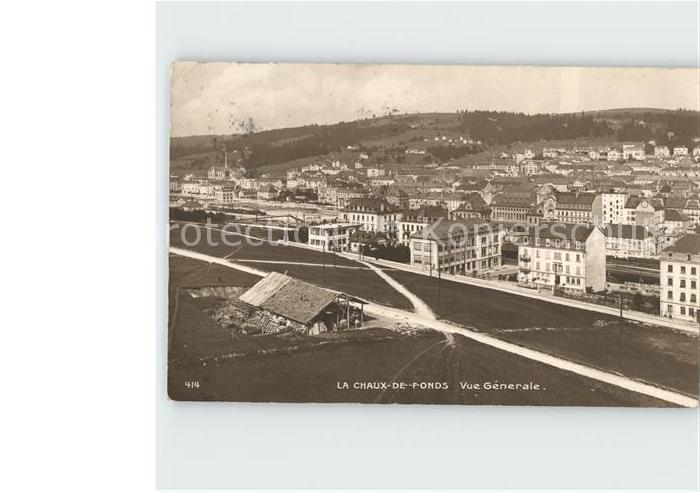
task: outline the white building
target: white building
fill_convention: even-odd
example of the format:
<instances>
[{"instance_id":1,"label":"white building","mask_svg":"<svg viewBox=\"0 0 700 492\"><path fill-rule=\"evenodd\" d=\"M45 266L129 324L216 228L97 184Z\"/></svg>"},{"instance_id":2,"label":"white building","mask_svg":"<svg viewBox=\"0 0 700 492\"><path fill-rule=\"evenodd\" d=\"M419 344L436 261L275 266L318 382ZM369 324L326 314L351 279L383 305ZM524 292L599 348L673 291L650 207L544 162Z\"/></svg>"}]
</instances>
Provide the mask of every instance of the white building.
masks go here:
<instances>
[{"instance_id":1,"label":"white building","mask_svg":"<svg viewBox=\"0 0 700 492\"><path fill-rule=\"evenodd\" d=\"M505 230L494 224L480 220L439 220L410 236L409 246L411 255L411 265L432 272L437 275L438 271L445 273L466 275L482 273L500 266L503 238L505 234Z\"/></svg>"},{"instance_id":2,"label":"white building","mask_svg":"<svg viewBox=\"0 0 700 492\"><path fill-rule=\"evenodd\" d=\"M449 211L445 208L433 206L425 206L417 209L410 209L403 212L401 218L398 223L398 239L401 244L409 246L410 238L413 234L422 232L426 226L438 220L447 220Z\"/></svg>"},{"instance_id":3,"label":"white building","mask_svg":"<svg viewBox=\"0 0 700 492\"><path fill-rule=\"evenodd\" d=\"M350 247L350 237L359 227L358 225L346 223L334 223L330 224L315 225L308 228L308 245L314 248L324 251L349 251Z\"/></svg>"},{"instance_id":4,"label":"white building","mask_svg":"<svg viewBox=\"0 0 700 492\"><path fill-rule=\"evenodd\" d=\"M518 251L518 262L519 266L518 281L523 286L552 289L556 286L575 292L600 291L605 290L606 272L605 235L598 227L588 224L563 224L555 222L549 222L528 228L528 233Z\"/></svg>"},{"instance_id":5,"label":"white building","mask_svg":"<svg viewBox=\"0 0 700 492\"><path fill-rule=\"evenodd\" d=\"M687 156L688 154L688 148L686 147L681 146L677 147L673 147L673 156Z\"/></svg>"},{"instance_id":6,"label":"white building","mask_svg":"<svg viewBox=\"0 0 700 492\"><path fill-rule=\"evenodd\" d=\"M606 255L621 258L654 258L657 253L657 239L647 228L640 226L625 224L607 224L604 229L606 240Z\"/></svg>"},{"instance_id":7,"label":"white building","mask_svg":"<svg viewBox=\"0 0 700 492\"><path fill-rule=\"evenodd\" d=\"M626 160L630 159L639 160L645 160L645 152L643 144L623 144L623 158Z\"/></svg>"},{"instance_id":8,"label":"white building","mask_svg":"<svg viewBox=\"0 0 700 492\"><path fill-rule=\"evenodd\" d=\"M342 221L360 225L360 229L369 232L377 232L395 234L397 229L397 224L401 217L401 211L395 206L382 199L374 198L364 198L362 199L352 200L346 207L341 210L339 216Z\"/></svg>"},{"instance_id":9,"label":"white building","mask_svg":"<svg viewBox=\"0 0 700 492\"><path fill-rule=\"evenodd\" d=\"M594 200L592 209L593 221L595 225L602 226L606 224L621 224L625 222L625 205L628 195L621 193L600 193Z\"/></svg>"},{"instance_id":10,"label":"white building","mask_svg":"<svg viewBox=\"0 0 700 492\"><path fill-rule=\"evenodd\" d=\"M375 178L386 175L385 174L385 170L381 168L367 168L366 170L366 174L368 178Z\"/></svg>"},{"instance_id":11,"label":"white building","mask_svg":"<svg viewBox=\"0 0 700 492\"><path fill-rule=\"evenodd\" d=\"M654 150L654 153L655 157L662 158L669 157L670 155L670 151L668 147L666 146L656 146Z\"/></svg>"},{"instance_id":12,"label":"white building","mask_svg":"<svg viewBox=\"0 0 700 492\"><path fill-rule=\"evenodd\" d=\"M690 321L700 321L700 278L698 274L700 267L700 234L688 234L680 239L673 245L663 251L660 260L660 278L661 286L660 315Z\"/></svg>"},{"instance_id":13,"label":"white building","mask_svg":"<svg viewBox=\"0 0 700 492\"><path fill-rule=\"evenodd\" d=\"M234 188L229 186L215 186L214 190L214 194L216 201L220 204L229 204L234 202L236 195Z\"/></svg>"}]
</instances>

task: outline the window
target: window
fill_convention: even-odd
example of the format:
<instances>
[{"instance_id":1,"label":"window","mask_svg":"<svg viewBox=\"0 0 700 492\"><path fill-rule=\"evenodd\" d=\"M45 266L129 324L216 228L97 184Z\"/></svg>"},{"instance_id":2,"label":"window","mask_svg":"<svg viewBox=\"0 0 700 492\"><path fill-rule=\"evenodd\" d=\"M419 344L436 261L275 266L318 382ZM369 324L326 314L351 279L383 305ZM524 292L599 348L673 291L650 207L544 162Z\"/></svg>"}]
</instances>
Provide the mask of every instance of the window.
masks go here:
<instances>
[{"instance_id":1,"label":"window","mask_svg":"<svg viewBox=\"0 0 700 492\"><path fill-rule=\"evenodd\" d=\"M680 309L680 313L681 315L685 315L685 312L686 310L684 306L681 306Z\"/></svg>"},{"instance_id":2,"label":"window","mask_svg":"<svg viewBox=\"0 0 700 492\"><path fill-rule=\"evenodd\" d=\"M696 289L697 286L697 282L695 280L691 280L691 289Z\"/></svg>"},{"instance_id":3,"label":"window","mask_svg":"<svg viewBox=\"0 0 700 492\"><path fill-rule=\"evenodd\" d=\"M680 286L681 288L685 288L686 287L686 283L685 279L681 279L680 282Z\"/></svg>"},{"instance_id":4,"label":"window","mask_svg":"<svg viewBox=\"0 0 700 492\"><path fill-rule=\"evenodd\" d=\"M673 265L669 264L667 268L667 272L669 273L672 273L673 271Z\"/></svg>"},{"instance_id":5,"label":"window","mask_svg":"<svg viewBox=\"0 0 700 492\"><path fill-rule=\"evenodd\" d=\"M681 294L680 292L680 302L685 302L686 298L686 294L682 292Z\"/></svg>"},{"instance_id":6,"label":"window","mask_svg":"<svg viewBox=\"0 0 700 492\"><path fill-rule=\"evenodd\" d=\"M696 267L692 267L691 270L691 275L696 275L697 271Z\"/></svg>"},{"instance_id":7,"label":"window","mask_svg":"<svg viewBox=\"0 0 700 492\"><path fill-rule=\"evenodd\" d=\"M691 294L690 297L690 301L691 303L695 303L697 300L696 294Z\"/></svg>"},{"instance_id":8,"label":"window","mask_svg":"<svg viewBox=\"0 0 700 492\"><path fill-rule=\"evenodd\" d=\"M668 291L667 295L667 299L670 300L674 299L673 298L673 292L669 291Z\"/></svg>"},{"instance_id":9,"label":"window","mask_svg":"<svg viewBox=\"0 0 700 492\"><path fill-rule=\"evenodd\" d=\"M668 286L673 286L673 278L668 278L667 282Z\"/></svg>"},{"instance_id":10,"label":"window","mask_svg":"<svg viewBox=\"0 0 700 492\"><path fill-rule=\"evenodd\" d=\"M686 272L686 268L685 266L681 266L681 274L685 274Z\"/></svg>"}]
</instances>

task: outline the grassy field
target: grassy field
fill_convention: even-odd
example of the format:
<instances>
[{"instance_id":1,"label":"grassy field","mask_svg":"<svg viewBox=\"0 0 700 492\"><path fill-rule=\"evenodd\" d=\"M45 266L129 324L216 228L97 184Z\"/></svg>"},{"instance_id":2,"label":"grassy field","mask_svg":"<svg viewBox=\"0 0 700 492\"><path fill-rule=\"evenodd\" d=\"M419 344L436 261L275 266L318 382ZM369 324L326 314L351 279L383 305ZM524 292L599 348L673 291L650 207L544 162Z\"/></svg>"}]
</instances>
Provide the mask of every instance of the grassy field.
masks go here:
<instances>
[{"instance_id":1,"label":"grassy field","mask_svg":"<svg viewBox=\"0 0 700 492\"><path fill-rule=\"evenodd\" d=\"M247 287L256 282L258 277L243 272L172 255L170 259L170 330L168 380L170 397L179 400L222 400L231 401L427 403L516 405L607 405L658 406L664 403L546 366L458 337L450 341L444 335L430 331L414 336L401 335L393 331L377 328L305 337L292 334L260 336L249 336L233 333L218 326L206 312L224 301L217 298L192 298L185 289L199 286L224 285ZM539 384L540 390L484 390L472 386L494 381ZM402 389L378 390L352 389L353 383L366 381L403 382L410 385ZM411 387L412 382L422 383L431 382L447 383L447 389ZM351 388L342 390L336 388L341 381L349 381ZM470 383L471 387L464 390L459 383ZM357 270L339 269L337 271L357 273ZM188 384L197 381L198 388Z\"/></svg>"},{"instance_id":2,"label":"grassy field","mask_svg":"<svg viewBox=\"0 0 700 492\"><path fill-rule=\"evenodd\" d=\"M639 395L517 357L459 337L450 346L442 335L433 332L417 337L401 336L385 329L350 331L341 342L306 346L298 350L268 354L254 354L220 360L215 363L170 367L168 388L170 397L177 400L213 401L290 402L335 402L498 405L549 405L668 406L665 402ZM516 383L533 383L539 385L539 390L508 389L502 390L487 390L483 388L487 382ZM354 384L367 382L386 383L388 388L357 389ZM439 383L440 387L420 387L421 383ZM406 384L403 388L393 388L391 383ZM196 382L199 387L187 387L187 382ZM338 389L344 383L348 384L348 389ZM463 390L461 384L472 385Z\"/></svg>"},{"instance_id":3,"label":"grassy field","mask_svg":"<svg viewBox=\"0 0 700 492\"><path fill-rule=\"evenodd\" d=\"M698 395L698 359L699 341L698 337L664 328L638 324L611 316L453 282L442 281L439 302L438 297L437 279L401 271L386 272L421 298L442 318L482 332L490 333L502 339L608 371L619 372L627 376L690 394Z\"/></svg>"},{"instance_id":4,"label":"grassy field","mask_svg":"<svg viewBox=\"0 0 700 492\"><path fill-rule=\"evenodd\" d=\"M196 228L192 226L184 229L180 228L170 230L170 246L187 249L216 257L222 258L235 252L232 259L256 259L276 261L290 261L321 264L325 263L332 264L334 260L332 254L291 246L286 246L275 243L257 242L255 240L247 241L245 237L234 234L228 234L224 237L230 244L224 244L220 231L212 230L211 235L213 239L212 243L207 242L205 229L201 226L201 240L195 245L188 245L195 242L197 238ZM276 230L264 230L259 228L251 227L245 229L241 228L241 232L248 235L274 241L282 238L284 231ZM354 266L360 266L357 262L336 256L335 261L337 265Z\"/></svg>"},{"instance_id":5,"label":"grassy field","mask_svg":"<svg viewBox=\"0 0 700 492\"><path fill-rule=\"evenodd\" d=\"M221 244L214 246L208 244L204 241L195 246L188 246L183 243L179 231L173 230L170 237L171 245L196 251L221 258L229 254L232 261L249 260L280 262L312 263L319 266L301 265L290 263L250 263L241 261L242 264L266 271L277 271L331 289L341 291L392 307L411 310L412 306L406 298L391 288L378 275L359 263L333 254L290 246L274 245L265 243L258 245L243 243L241 249ZM343 268L335 268L334 265L340 267L354 267L353 269ZM219 266L216 271L227 268ZM258 229L258 233L263 233Z\"/></svg>"}]
</instances>

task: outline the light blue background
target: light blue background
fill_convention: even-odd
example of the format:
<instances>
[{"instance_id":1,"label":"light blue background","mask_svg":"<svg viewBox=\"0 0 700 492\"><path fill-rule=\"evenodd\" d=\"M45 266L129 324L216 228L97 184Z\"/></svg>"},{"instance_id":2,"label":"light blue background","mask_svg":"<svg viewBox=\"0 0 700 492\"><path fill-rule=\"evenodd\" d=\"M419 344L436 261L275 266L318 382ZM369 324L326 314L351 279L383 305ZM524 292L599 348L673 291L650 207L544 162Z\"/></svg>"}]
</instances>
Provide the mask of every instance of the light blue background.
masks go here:
<instances>
[{"instance_id":1,"label":"light blue background","mask_svg":"<svg viewBox=\"0 0 700 492\"><path fill-rule=\"evenodd\" d=\"M698 66L698 12L696 3L570 3L416 4L162 3L157 6L157 155L158 211L157 266L159 317L157 329L157 479L159 488L372 488L597 489L698 489L698 410L578 408L534 408L186 403L168 401L165 388L166 268L168 108L169 63L177 60L343 62L657 66Z\"/></svg>"}]
</instances>

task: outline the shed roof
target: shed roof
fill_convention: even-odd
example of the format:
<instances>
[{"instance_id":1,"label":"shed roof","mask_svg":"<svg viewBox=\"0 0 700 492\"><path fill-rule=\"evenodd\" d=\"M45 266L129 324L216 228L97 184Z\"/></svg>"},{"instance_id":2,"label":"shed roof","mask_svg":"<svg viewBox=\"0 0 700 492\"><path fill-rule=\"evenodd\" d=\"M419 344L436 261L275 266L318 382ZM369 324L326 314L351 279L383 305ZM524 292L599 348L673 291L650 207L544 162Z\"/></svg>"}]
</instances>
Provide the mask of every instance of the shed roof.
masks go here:
<instances>
[{"instance_id":1,"label":"shed roof","mask_svg":"<svg viewBox=\"0 0 700 492\"><path fill-rule=\"evenodd\" d=\"M309 283L275 272L271 272L239 297L241 301L303 324L308 324L325 309L328 305L334 301L340 293L319 287ZM354 302L364 302L356 298L351 297Z\"/></svg>"}]
</instances>

